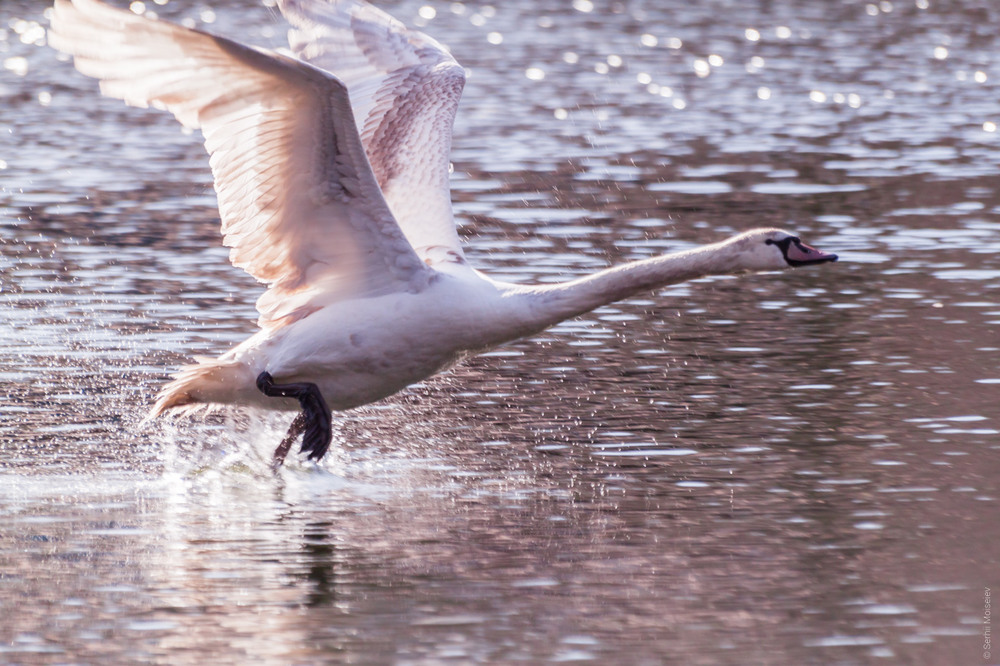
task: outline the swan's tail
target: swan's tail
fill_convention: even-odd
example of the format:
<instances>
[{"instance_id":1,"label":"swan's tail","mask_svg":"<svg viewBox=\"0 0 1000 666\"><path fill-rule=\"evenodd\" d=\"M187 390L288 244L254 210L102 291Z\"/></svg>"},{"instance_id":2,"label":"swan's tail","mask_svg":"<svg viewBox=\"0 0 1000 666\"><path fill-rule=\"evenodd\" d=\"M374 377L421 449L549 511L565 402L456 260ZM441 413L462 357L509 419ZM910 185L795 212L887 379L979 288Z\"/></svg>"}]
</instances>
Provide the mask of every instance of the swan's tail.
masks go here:
<instances>
[{"instance_id":1,"label":"swan's tail","mask_svg":"<svg viewBox=\"0 0 1000 666\"><path fill-rule=\"evenodd\" d=\"M146 420L154 419L168 411L183 413L192 412L207 405L231 402L243 378L242 366L236 363L208 357L196 357L197 363L182 368L177 374L173 375L173 380L164 386L159 393L155 403Z\"/></svg>"}]
</instances>

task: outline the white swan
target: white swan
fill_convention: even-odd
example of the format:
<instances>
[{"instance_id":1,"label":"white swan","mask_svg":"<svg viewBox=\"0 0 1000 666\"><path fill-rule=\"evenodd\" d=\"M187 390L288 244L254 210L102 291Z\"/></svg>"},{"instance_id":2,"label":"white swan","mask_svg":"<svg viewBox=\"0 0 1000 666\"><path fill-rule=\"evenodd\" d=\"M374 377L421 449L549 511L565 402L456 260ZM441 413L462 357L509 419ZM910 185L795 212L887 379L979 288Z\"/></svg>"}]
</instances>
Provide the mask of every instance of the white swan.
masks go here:
<instances>
[{"instance_id":1,"label":"white swan","mask_svg":"<svg viewBox=\"0 0 1000 666\"><path fill-rule=\"evenodd\" d=\"M465 72L440 44L360 0L278 0L281 11L291 24L292 57L109 7L95 0L56 0L48 43L73 56L80 72L100 79L101 92L135 105L167 108L187 127L202 129L217 191L225 245L231 247L231 261L268 286L257 303L260 331L224 355L185 368L161 390L151 415L209 404L235 403L300 412L274 455L278 465L297 436L304 433L301 451L321 459L332 440L331 409L344 410L384 398L455 363L458 359L540 331L560 321L634 294L706 275L775 270L837 260L779 229L759 229L688 251L630 263L558 285L518 285L493 280L467 265L454 224L449 193L449 156L453 120L464 83Z\"/></svg>"}]
</instances>

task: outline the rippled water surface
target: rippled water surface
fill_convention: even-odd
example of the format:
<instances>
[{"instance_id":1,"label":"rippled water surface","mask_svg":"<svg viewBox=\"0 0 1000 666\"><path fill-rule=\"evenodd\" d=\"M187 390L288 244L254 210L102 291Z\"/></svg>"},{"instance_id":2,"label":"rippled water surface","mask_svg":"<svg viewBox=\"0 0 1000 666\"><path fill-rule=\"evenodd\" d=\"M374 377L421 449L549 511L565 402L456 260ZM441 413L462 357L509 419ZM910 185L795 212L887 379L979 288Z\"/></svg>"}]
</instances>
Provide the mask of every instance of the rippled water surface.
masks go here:
<instances>
[{"instance_id":1,"label":"rippled water surface","mask_svg":"<svg viewBox=\"0 0 1000 666\"><path fill-rule=\"evenodd\" d=\"M616 304L471 361L389 400L341 416L333 453L318 467L295 462L274 477L264 464L285 423L256 413L142 424L157 387L194 354L218 354L252 332L258 285L225 261L205 151L169 117L99 98L95 86L44 45L44 3L3 0L0 20L0 663L311 663L939 664L1000 664L984 647L984 595L1000 588L1000 382L999 7L985 0L616 2L384 3L394 15L439 37L470 70L454 151L454 198L471 259L497 277L528 281L564 280L618 262L709 242L752 226L779 225L842 257L841 263L776 275L704 280ZM155 2L145 9L262 45L279 45L286 28L274 11L251 2Z\"/></svg>"}]
</instances>

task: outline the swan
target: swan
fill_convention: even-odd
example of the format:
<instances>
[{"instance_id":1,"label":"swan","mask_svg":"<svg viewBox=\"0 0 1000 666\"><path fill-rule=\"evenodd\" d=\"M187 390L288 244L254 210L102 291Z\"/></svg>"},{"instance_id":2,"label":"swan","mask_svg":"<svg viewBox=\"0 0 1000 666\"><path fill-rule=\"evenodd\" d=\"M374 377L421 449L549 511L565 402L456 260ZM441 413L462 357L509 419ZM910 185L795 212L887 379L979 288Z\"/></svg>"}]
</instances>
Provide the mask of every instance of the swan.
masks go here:
<instances>
[{"instance_id":1,"label":"swan","mask_svg":"<svg viewBox=\"0 0 1000 666\"><path fill-rule=\"evenodd\" d=\"M73 56L78 71L99 80L101 93L132 105L168 109L185 127L202 130L217 193L223 239L233 263L267 286L257 302L259 332L217 358L197 358L161 389L149 416L229 404L298 412L274 453L274 465L281 465L291 445L302 436L300 452L317 461L326 454L332 439L332 410L345 410L382 399L473 354L538 333L559 322L629 296L703 276L770 271L835 261L837 256L810 247L789 231L759 228L697 248L620 265L560 284L515 284L492 279L468 264L455 228L449 188L449 158L453 122L465 80L465 71L441 44L361 0L277 0L290 26L290 54L247 46L225 38L114 8L95 0L56 0L48 37L50 46Z\"/></svg>"}]
</instances>

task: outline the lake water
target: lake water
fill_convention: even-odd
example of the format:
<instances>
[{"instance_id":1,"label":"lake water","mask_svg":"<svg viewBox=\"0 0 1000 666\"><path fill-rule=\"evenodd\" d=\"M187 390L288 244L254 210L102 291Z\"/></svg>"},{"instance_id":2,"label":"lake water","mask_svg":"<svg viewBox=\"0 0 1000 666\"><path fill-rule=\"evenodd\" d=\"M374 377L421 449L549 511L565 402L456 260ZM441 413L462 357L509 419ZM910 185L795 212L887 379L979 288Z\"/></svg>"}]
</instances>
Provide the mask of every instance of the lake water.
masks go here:
<instances>
[{"instance_id":1,"label":"lake water","mask_svg":"<svg viewBox=\"0 0 1000 666\"><path fill-rule=\"evenodd\" d=\"M338 416L333 450L319 466L293 461L275 477L265 463L286 422L256 413L142 423L157 388L194 354L218 354L253 332L258 285L226 262L204 148L167 115L99 98L96 85L44 45L45 3L3 0L0 20L0 663L494 664L576 662L614 664L998 664L984 616L1000 585L1000 44L998 6L985 0L612 2L383 3L392 14L445 42L471 72L456 130L453 188L470 260L501 279L565 280L607 265L709 242L754 226L778 225L841 257L841 263L775 275L703 280L616 304L483 356L386 401ZM154 2L146 9L256 44L279 45L286 28L274 11L252 2Z\"/></svg>"}]
</instances>

